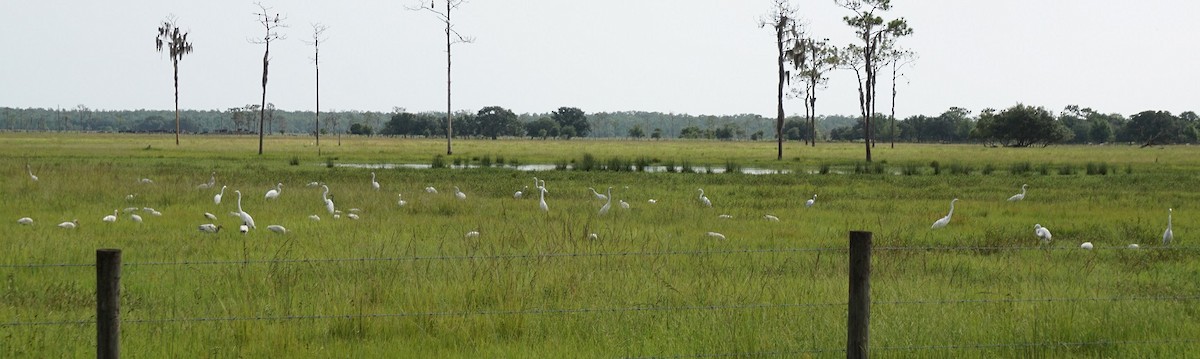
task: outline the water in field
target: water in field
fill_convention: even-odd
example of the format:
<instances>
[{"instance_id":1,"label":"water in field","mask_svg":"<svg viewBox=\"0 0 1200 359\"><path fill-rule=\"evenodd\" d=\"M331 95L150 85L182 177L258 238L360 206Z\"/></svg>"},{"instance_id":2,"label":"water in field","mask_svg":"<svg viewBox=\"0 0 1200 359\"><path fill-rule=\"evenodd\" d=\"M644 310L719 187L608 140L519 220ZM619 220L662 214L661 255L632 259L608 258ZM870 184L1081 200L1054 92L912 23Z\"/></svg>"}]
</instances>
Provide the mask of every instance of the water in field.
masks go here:
<instances>
[{"instance_id":1,"label":"water in field","mask_svg":"<svg viewBox=\"0 0 1200 359\"><path fill-rule=\"evenodd\" d=\"M406 163L402 164L386 163L371 164L359 163L340 163L334 165L340 167L374 169L393 169L397 168L416 169L429 169L433 166L429 164L420 164ZM515 166L493 166L499 168L508 168L520 171L536 172L541 171L550 171L560 169L555 164L524 164ZM787 170L740 167L741 173L755 175L778 174L789 174L793 171ZM675 166L673 171L669 171L667 166L656 165L654 166L644 166L644 172L658 173L663 172L683 172L684 168L680 166ZM692 167L691 171L701 173L726 173L725 167ZM475 168L479 168L479 165L447 165L447 168L460 169ZM566 169L574 169L569 164Z\"/></svg>"}]
</instances>

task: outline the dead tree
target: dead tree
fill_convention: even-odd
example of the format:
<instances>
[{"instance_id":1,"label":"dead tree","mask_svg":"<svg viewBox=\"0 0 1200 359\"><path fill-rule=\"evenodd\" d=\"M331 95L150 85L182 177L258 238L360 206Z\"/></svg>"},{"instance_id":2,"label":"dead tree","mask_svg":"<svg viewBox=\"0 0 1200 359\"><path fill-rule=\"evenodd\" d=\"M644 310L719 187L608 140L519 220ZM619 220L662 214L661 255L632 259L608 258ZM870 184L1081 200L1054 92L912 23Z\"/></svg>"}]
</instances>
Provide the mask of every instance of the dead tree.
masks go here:
<instances>
[{"instance_id":1,"label":"dead tree","mask_svg":"<svg viewBox=\"0 0 1200 359\"><path fill-rule=\"evenodd\" d=\"M447 130L447 155L452 155L453 117L451 109L451 76L452 60L451 51L452 45L460 43L472 43L475 38L463 36L454 29L451 16L453 11L457 9L467 1L463 0L443 0L444 4L444 9L437 9L437 0L430 0L428 5L423 2L416 6L405 7L413 11L428 11L434 14L440 22L444 23L444 31L446 39L446 60L447 104L446 108Z\"/></svg>"},{"instance_id":2,"label":"dead tree","mask_svg":"<svg viewBox=\"0 0 1200 359\"><path fill-rule=\"evenodd\" d=\"M180 122L179 115L179 87L178 64L184 55L188 54L193 51L193 47L192 43L187 41L187 37L188 33L180 30L175 23L176 18L172 15L166 18L158 29L158 34L156 38L156 50L161 53L164 47L168 47L172 62L174 74L174 93L176 125L176 144L179 145Z\"/></svg>"},{"instance_id":3,"label":"dead tree","mask_svg":"<svg viewBox=\"0 0 1200 359\"><path fill-rule=\"evenodd\" d=\"M319 86L319 47L320 43L327 39L322 36L328 27L319 23L312 23L313 33L312 41L307 43L313 46L314 52L313 62L315 70L315 76L316 90L315 99L316 103L315 120L315 128L314 133L316 137L316 146L319 147L320 127Z\"/></svg>"},{"instance_id":4,"label":"dead tree","mask_svg":"<svg viewBox=\"0 0 1200 359\"><path fill-rule=\"evenodd\" d=\"M261 39L257 38L250 40L252 43L264 45L264 49L262 81L262 103L260 108L259 129L259 144L258 153L260 156L263 152L264 126L264 122L266 115L266 92L268 80L269 56L269 49L272 41L285 39L286 37L278 32L279 29L288 27L283 22L284 19L277 13L273 15L270 14L269 8L260 3L256 3L261 11L254 14L262 26L264 27L265 33Z\"/></svg>"},{"instance_id":5,"label":"dead tree","mask_svg":"<svg viewBox=\"0 0 1200 359\"><path fill-rule=\"evenodd\" d=\"M776 121L777 143L777 160L782 160L783 134L783 128L785 116L783 101L786 87L790 82L790 73L784 65L790 63L797 68L802 67L805 60L805 53L800 49L799 42L801 38L801 30L796 18L796 9L791 5L789 0L774 0L772 4L772 11L759 21L759 27L771 27L775 32L776 39L778 79L777 86L777 114Z\"/></svg>"}]
</instances>

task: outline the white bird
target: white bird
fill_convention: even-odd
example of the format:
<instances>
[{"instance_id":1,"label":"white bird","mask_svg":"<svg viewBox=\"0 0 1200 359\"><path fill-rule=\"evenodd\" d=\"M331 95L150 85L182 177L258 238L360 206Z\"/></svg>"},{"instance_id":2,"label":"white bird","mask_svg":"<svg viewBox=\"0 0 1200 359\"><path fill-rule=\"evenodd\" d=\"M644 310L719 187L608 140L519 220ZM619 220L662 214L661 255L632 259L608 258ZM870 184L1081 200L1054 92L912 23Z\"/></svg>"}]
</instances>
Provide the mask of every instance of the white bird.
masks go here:
<instances>
[{"instance_id":1,"label":"white bird","mask_svg":"<svg viewBox=\"0 0 1200 359\"><path fill-rule=\"evenodd\" d=\"M727 239L726 238L723 234L716 232L707 232L707 236L723 240Z\"/></svg>"},{"instance_id":2,"label":"white bird","mask_svg":"<svg viewBox=\"0 0 1200 359\"><path fill-rule=\"evenodd\" d=\"M133 212L139 210L139 208L137 207L127 207L121 210L125 213Z\"/></svg>"},{"instance_id":3,"label":"white bird","mask_svg":"<svg viewBox=\"0 0 1200 359\"><path fill-rule=\"evenodd\" d=\"M432 186L427 186L425 189L426 192L429 193L433 194L437 194L439 192Z\"/></svg>"},{"instance_id":4,"label":"white bird","mask_svg":"<svg viewBox=\"0 0 1200 359\"><path fill-rule=\"evenodd\" d=\"M407 203L408 202L403 199L402 198L402 194L397 194L398 198L397 205L401 207L405 206Z\"/></svg>"},{"instance_id":5,"label":"white bird","mask_svg":"<svg viewBox=\"0 0 1200 359\"><path fill-rule=\"evenodd\" d=\"M209 181L206 183L202 183L195 188L203 190L206 189L210 189L215 186L215 170L211 175Z\"/></svg>"},{"instance_id":6,"label":"white bird","mask_svg":"<svg viewBox=\"0 0 1200 359\"><path fill-rule=\"evenodd\" d=\"M708 207L712 207L712 204L710 200L705 196L704 191L703 189L698 189L699 193L700 191L699 199L704 205Z\"/></svg>"},{"instance_id":7,"label":"white bird","mask_svg":"<svg viewBox=\"0 0 1200 359\"><path fill-rule=\"evenodd\" d=\"M32 181L37 182L39 178L35 175L33 174L29 165L27 163L27 170Z\"/></svg>"},{"instance_id":8,"label":"white bird","mask_svg":"<svg viewBox=\"0 0 1200 359\"><path fill-rule=\"evenodd\" d=\"M816 200L817 196L815 193L812 198L806 201L805 204L806 207L810 207L814 205Z\"/></svg>"},{"instance_id":9,"label":"white bird","mask_svg":"<svg viewBox=\"0 0 1200 359\"><path fill-rule=\"evenodd\" d=\"M608 200L608 196L607 195L598 193L594 188L590 187L589 188L596 198L596 199L601 200Z\"/></svg>"},{"instance_id":10,"label":"white bird","mask_svg":"<svg viewBox=\"0 0 1200 359\"><path fill-rule=\"evenodd\" d=\"M322 184L321 183L314 181L312 182L308 182L310 183L306 184L306 187L314 187L312 188L318 187Z\"/></svg>"},{"instance_id":11,"label":"white bird","mask_svg":"<svg viewBox=\"0 0 1200 359\"><path fill-rule=\"evenodd\" d=\"M154 181L148 178L141 178L138 182L138 183L143 184L150 184L154 183Z\"/></svg>"},{"instance_id":12,"label":"white bird","mask_svg":"<svg viewBox=\"0 0 1200 359\"><path fill-rule=\"evenodd\" d=\"M143 221L142 217L136 214L131 214L131 219L136 223L142 223Z\"/></svg>"},{"instance_id":13,"label":"white bird","mask_svg":"<svg viewBox=\"0 0 1200 359\"><path fill-rule=\"evenodd\" d=\"M135 198L135 194L129 194L125 196L125 200L130 201L128 200L133 200Z\"/></svg>"},{"instance_id":14,"label":"white bird","mask_svg":"<svg viewBox=\"0 0 1200 359\"><path fill-rule=\"evenodd\" d=\"M32 225L33 223L33 219L29 217L24 217L17 220L17 223L24 225Z\"/></svg>"},{"instance_id":15,"label":"white bird","mask_svg":"<svg viewBox=\"0 0 1200 359\"><path fill-rule=\"evenodd\" d=\"M471 231L467 233L466 233L465 237L468 238L475 238L479 236L481 234L477 231Z\"/></svg>"},{"instance_id":16,"label":"white bird","mask_svg":"<svg viewBox=\"0 0 1200 359\"><path fill-rule=\"evenodd\" d=\"M270 200L277 199L281 193L282 187L282 183L277 183L277 187L266 192L265 197L265 199Z\"/></svg>"},{"instance_id":17,"label":"white bird","mask_svg":"<svg viewBox=\"0 0 1200 359\"><path fill-rule=\"evenodd\" d=\"M141 209L145 212L150 213L157 212L155 209L148 207L144 207Z\"/></svg>"},{"instance_id":18,"label":"white bird","mask_svg":"<svg viewBox=\"0 0 1200 359\"><path fill-rule=\"evenodd\" d=\"M352 213L357 213L361 212L361 209L357 208L350 208L348 211Z\"/></svg>"},{"instance_id":19,"label":"white bird","mask_svg":"<svg viewBox=\"0 0 1200 359\"><path fill-rule=\"evenodd\" d=\"M360 219L359 215L358 215L355 213L350 213L346 215L348 216L347 217L351 219L356 220Z\"/></svg>"},{"instance_id":20,"label":"white bird","mask_svg":"<svg viewBox=\"0 0 1200 359\"><path fill-rule=\"evenodd\" d=\"M204 213L205 218L212 220L217 220L217 218L214 214L207 212Z\"/></svg>"},{"instance_id":21,"label":"white bird","mask_svg":"<svg viewBox=\"0 0 1200 359\"><path fill-rule=\"evenodd\" d=\"M548 212L549 209L547 204L544 198L544 194L549 192L542 186L538 186L539 192L539 206L542 212Z\"/></svg>"},{"instance_id":22,"label":"white bird","mask_svg":"<svg viewBox=\"0 0 1200 359\"><path fill-rule=\"evenodd\" d=\"M1049 243L1052 238L1052 234L1047 228L1043 227L1039 224L1035 224L1035 232L1036 236L1040 238L1043 243Z\"/></svg>"},{"instance_id":23,"label":"white bird","mask_svg":"<svg viewBox=\"0 0 1200 359\"><path fill-rule=\"evenodd\" d=\"M646 202L653 204L656 204L657 202L657 200L655 199L650 199Z\"/></svg>"},{"instance_id":24,"label":"white bird","mask_svg":"<svg viewBox=\"0 0 1200 359\"><path fill-rule=\"evenodd\" d=\"M335 208L334 203L331 199L327 197L329 189L326 185L322 185L324 191L322 195L324 204L327 210L331 214L335 214Z\"/></svg>"},{"instance_id":25,"label":"white bird","mask_svg":"<svg viewBox=\"0 0 1200 359\"><path fill-rule=\"evenodd\" d=\"M945 227L951 219L953 213L954 207L954 202L959 199L955 198L950 202L950 210L948 214L944 217L934 222L931 228L933 229L937 229Z\"/></svg>"},{"instance_id":26,"label":"white bird","mask_svg":"<svg viewBox=\"0 0 1200 359\"><path fill-rule=\"evenodd\" d=\"M778 222L779 220L779 218L775 216L770 214L766 214L763 218L769 221Z\"/></svg>"},{"instance_id":27,"label":"white bird","mask_svg":"<svg viewBox=\"0 0 1200 359\"><path fill-rule=\"evenodd\" d=\"M243 234L246 234L248 231L249 230L249 226L245 224L243 224L239 226L239 232Z\"/></svg>"},{"instance_id":28,"label":"white bird","mask_svg":"<svg viewBox=\"0 0 1200 359\"><path fill-rule=\"evenodd\" d=\"M238 196L238 215L242 220L244 224L250 228L256 228L253 218L247 213L242 209L241 200L241 194L239 190L235 190L235 192Z\"/></svg>"},{"instance_id":29,"label":"white bird","mask_svg":"<svg viewBox=\"0 0 1200 359\"><path fill-rule=\"evenodd\" d=\"M376 176L375 172L371 172L372 177L371 182L372 189L377 191L380 190L380 185L376 180Z\"/></svg>"},{"instance_id":30,"label":"white bird","mask_svg":"<svg viewBox=\"0 0 1200 359\"><path fill-rule=\"evenodd\" d=\"M1085 242L1081 244L1080 248L1089 250L1093 249L1093 244L1090 242Z\"/></svg>"},{"instance_id":31,"label":"white bird","mask_svg":"<svg viewBox=\"0 0 1200 359\"><path fill-rule=\"evenodd\" d=\"M280 225L268 225L267 229L273 232L284 234L287 233L287 229L284 227Z\"/></svg>"},{"instance_id":32,"label":"white bird","mask_svg":"<svg viewBox=\"0 0 1200 359\"><path fill-rule=\"evenodd\" d=\"M599 211L599 215L603 215L607 213L609 210L611 206L611 193L612 187L609 187L607 193L609 194L605 196L606 202Z\"/></svg>"},{"instance_id":33,"label":"white bird","mask_svg":"<svg viewBox=\"0 0 1200 359\"><path fill-rule=\"evenodd\" d=\"M1009 198L1008 197L1008 201L1020 201L1024 199L1026 192L1026 190L1027 184L1023 184L1021 188L1022 190L1023 191L1019 194L1014 195Z\"/></svg>"},{"instance_id":34,"label":"white bird","mask_svg":"<svg viewBox=\"0 0 1200 359\"><path fill-rule=\"evenodd\" d=\"M1168 225L1163 235L1163 246L1170 246L1173 239L1172 224L1172 215L1173 209L1169 208L1168 211Z\"/></svg>"},{"instance_id":35,"label":"white bird","mask_svg":"<svg viewBox=\"0 0 1200 359\"><path fill-rule=\"evenodd\" d=\"M212 233L218 233L222 226L209 223L210 224L203 224L199 225L198 229L203 232Z\"/></svg>"},{"instance_id":36,"label":"white bird","mask_svg":"<svg viewBox=\"0 0 1200 359\"><path fill-rule=\"evenodd\" d=\"M524 186L522 190L519 190L514 193L513 196L514 199L519 199L523 198L524 192L528 190L528 186Z\"/></svg>"},{"instance_id":37,"label":"white bird","mask_svg":"<svg viewBox=\"0 0 1200 359\"><path fill-rule=\"evenodd\" d=\"M732 215L726 214L722 214L717 217L720 219L732 219L733 217Z\"/></svg>"},{"instance_id":38,"label":"white bird","mask_svg":"<svg viewBox=\"0 0 1200 359\"><path fill-rule=\"evenodd\" d=\"M308 216L308 218L313 221L320 221L320 217L318 215L314 214Z\"/></svg>"},{"instance_id":39,"label":"white bird","mask_svg":"<svg viewBox=\"0 0 1200 359\"><path fill-rule=\"evenodd\" d=\"M162 213L158 211L154 210L156 211L151 211L150 214L156 216L162 216Z\"/></svg>"},{"instance_id":40,"label":"white bird","mask_svg":"<svg viewBox=\"0 0 1200 359\"><path fill-rule=\"evenodd\" d=\"M596 233L592 233L587 237L591 240L596 240L598 239L598 235Z\"/></svg>"},{"instance_id":41,"label":"white bird","mask_svg":"<svg viewBox=\"0 0 1200 359\"><path fill-rule=\"evenodd\" d=\"M620 205L622 209L630 209L630 204L626 202L623 200L619 200L619 205Z\"/></svg>"},{"instance_id":42,"label":"white bird","mask_svg":"<svg viewBox=\"0 0 1200 359\"><path fill-rule=\"evenodd\" d=\"M78 225L78 220L76 219L71 221L65 222L63 222L57 225L59 227L69 229L73 229L77 227Z\"/></svg>"},{"instance_id":43,"label":"white bird","mask_svg":"<svg viewBox=\"0 0 1200 359\"><path fill-rule=\"evenodd\" d=\"M465 193L462 192L459 188L460 187L455 186L455 196L460 200L466 200L467 197Z\"/></svg>"},{"instance_id":44,"label":"white bird","mask_svg":"<svg viewBox=\"0 0 1200 359\"><path fill-rule=\"evenodd\" d=\"M117 219L117 215L119 212L118 210L114 210L113 214L111 215L103 216L102 221L110 223L114 223Z\"/></svg>"},{"instance_id":45,"label":"white bird","mask_svg":"<svg viewBox=\"0 0 1200 359\"><path fill-rule=\"evenodd\" d=\"M223 194L227 186L222 186L220 193L216 194L213 199L215 204L220 205L222 200Z\"/></svg>"},{"instance_id":46,"label":"white bird","mask_svg":"<svg viewBox=\"0 0 1200 359\"><path fill-rule=\"evenodd\" d=\"M1133 244L1129 244L1127 248L1132 249L1137 249L1141 247L1137 244L1135 243Z\"/></svg>"}]
</instances>

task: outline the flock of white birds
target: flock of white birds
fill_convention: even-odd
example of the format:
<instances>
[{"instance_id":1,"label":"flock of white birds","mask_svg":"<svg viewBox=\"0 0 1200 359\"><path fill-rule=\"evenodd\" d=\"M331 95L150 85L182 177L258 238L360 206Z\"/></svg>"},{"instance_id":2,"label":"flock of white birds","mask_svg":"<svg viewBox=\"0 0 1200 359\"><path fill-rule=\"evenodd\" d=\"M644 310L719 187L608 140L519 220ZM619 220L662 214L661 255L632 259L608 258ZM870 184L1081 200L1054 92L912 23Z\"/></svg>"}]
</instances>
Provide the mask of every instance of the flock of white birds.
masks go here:
<instances>
[{"instance_id":1,"label":"flock of white birds","mask_svg":"<svg viewBox=\"0 0 1200 359\"><path fill-rule=\"evenodd\" d=\"M242 209L242 193L236 189L237 198L237 212L229 212L233 216L238 217L241 222L239 230L242 234L256 228L253 217ZM337 209L333 201L329 196L329 186L318 182L309 182L306 187L323 187L322 199L324 207L332 218L339 220L344 212ZM596 199L606 201L597 213L602 216L608 213L612 204L612 187L608 187L606 193L600 193L590 186L589 189ZM544 196L549 192L545 186L545 181L534 177L534 185L539 195L539 209L544 212L550 211ZM1170 246L1173 240L1172 221L1173 209L1168 208L1167 226L1162 237L1162 246ZM949 213L933 223L930 229L940 229L949 225L954 211L954 206L958 198L951 199ZM1050 230L1040 224L1034 224L1034 235L1044 244L1048 244L1053 239ZM263 197L267 200L277 200L282 192L283 183L277 183L275 187L267 191ZM224 227L213 223L206 223L198 226L199 231L210 233L217 233ZM210 190L216 187L216 172L212 172L209 181L195 186L199 190ZM1020 193L1007 198L1011 203L1025 200L1028 184L1022 184ZM701 187L697 201L704 206L712 208L712 202ZM142 223L143 218L136 213L137 207L124 208L133 222ZM120 210L114 210L113 214L102 217L101 222L114 223L120 218ZM212 197L214 204L221 205L227 186L222 186L220 191ZM60 228L73 229L80 225L76 219L57 224ZM272 224L266 227L270 231L283 234L289 232L284 226ZM375 172L371 172L371 188L376 191L380 191L381 186L377 179ZM530 188L525 186L513 194L513 199L522 199ZM466 201L468 195L455 185L455 198ZM31 217L18 218L17 223L24 225L33 225L34 221ZM140 210L155 216L162 216L161 212L149 207L144 207ZM352 219L359 219L357 208L351 208L345 217ZM36 182L40 179L35 175L27 163L26 168L31 181ZM805 207L813 207L818 196L816 194L805 202ZM727 239L723 234L715 232L707 232L707 236L720 239ZM402 207L407 204L402 195L397 193L397 205ZM779 218L771 214L766 214L762 217L769 221L778 222ZM631 205L623 200L618 200L618 205L623 209L629 209ZM1083 242L1079 248L1090 249L1094 247L1091 242ZM479 231L471 231L466 234L467 238L479 237ZM136 182L143 184L153 184L152 179L142 178ZM217 216L211 213L205 212L204 217L210 220L217 220ZM436 188L430 186L425 188L426 193L437 194ZM733 219L730 214L719 214L718 219ZM307 217L314 221L320 221L320 215L313 214ZM657 199L649 199L647 203L656 205ZM1132 243L1127 248L1139 248L1138 244ZM593 232L588 238L595 239L599 237ZM132 194L125 199L134 198Z\"/></svg>"}]
</instances>

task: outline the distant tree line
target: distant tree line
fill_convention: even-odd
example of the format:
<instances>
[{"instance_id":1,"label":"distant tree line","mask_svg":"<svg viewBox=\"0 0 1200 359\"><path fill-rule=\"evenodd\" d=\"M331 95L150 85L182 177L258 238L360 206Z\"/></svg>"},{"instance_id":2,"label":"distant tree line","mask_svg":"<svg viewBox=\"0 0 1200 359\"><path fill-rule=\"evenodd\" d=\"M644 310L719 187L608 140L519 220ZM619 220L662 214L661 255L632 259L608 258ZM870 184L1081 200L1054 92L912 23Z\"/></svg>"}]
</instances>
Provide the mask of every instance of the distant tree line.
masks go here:
<instances>
[{"instance_id":1,"label":"distant tree line","mask_svg":"<svg viewBox=\"0 0 1200 359\"><path fill-rule=\"evenodd\" d=\"M890 126L871 126L875 141L888 141L894 135L897 141L911 143L979 143L984 145L1017 147L1116 142L1150 145L1200 142L1200 117L1192 110L1177 115L1164 111L1148 110L1127 117L1070 104L1057 114L1044 108L1019 104L1003 110L985 109L977 113L955 106L936 116L916 115L898 120L893 134ZM499 106L489 106L474 112L461 110L455 113L455 138L487 138L572 139L577 137L651 139L771 140L775 138L774 119L752 114L714 116L635 111L587 113L576 107L561 107L551 112L518 114ZM0 130L26 131L174 133L171 110L92 110L83 104L69 109L20 108L0 107ZM266 132L270 134L312 135L315 125L314 112L279 110L269 102L265 111L255 104L219 110L180 110L180 130L185 133L246 134L256 133L258 114L264 111ZM444 137L446 114L438 112L410 113L399 107L391 112L323 110L320 132L327 134L381 135L405 138ZM818 141L863 141L863 123L858 116L818 116L813 134L804 116L788 116L783 127L783 137L790 141L805 141L812 134ZM881 121L888 116L876 113L873 119Z\"/></svg>"}]
</instances>

